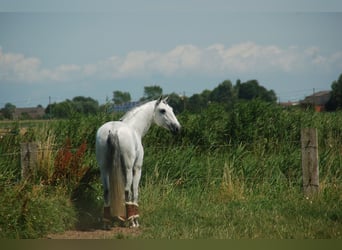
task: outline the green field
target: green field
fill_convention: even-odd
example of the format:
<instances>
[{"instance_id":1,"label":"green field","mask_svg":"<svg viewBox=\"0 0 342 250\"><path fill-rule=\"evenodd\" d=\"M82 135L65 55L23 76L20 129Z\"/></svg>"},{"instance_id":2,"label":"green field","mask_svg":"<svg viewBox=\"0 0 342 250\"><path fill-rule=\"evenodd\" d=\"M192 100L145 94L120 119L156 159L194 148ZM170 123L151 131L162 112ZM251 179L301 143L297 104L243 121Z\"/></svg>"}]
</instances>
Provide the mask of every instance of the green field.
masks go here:
<instances>
[{"instance_id":1,"label":"green field","mask_svg":"<svg viewBox=\"0 0 342 250\"><path fill-rule=\"evenodd\" d=\"M264 238L269 239L342 238L342 113L315 113L298 109L284 110L277 106L257 101L237 103L232 110L226 110L219 105L213 104L199 114L181 113L178 118L183 127L182 133L174 137L162 128L153 127L144 139L145 155L140 194L141 233L129 235L117 234L113 238L176 239L235 239ZM102 209L102 191L95 159L94 146L96 129L106 121L118 118L103 114L93 116L75 116L71 119L46 122L7 123L13 132L1 136L0 147L0 238L41 238L50 233L76 228L81 229L99 228ZM320 178L319 193L313 197L304 197L302 189L300 130L306 127L314 127L318 129ZM28 179L20 180L20 142L38 142L39 148L37 164ZM24 128L24 133L17 132Z\"/></svg>"}]
</instances>

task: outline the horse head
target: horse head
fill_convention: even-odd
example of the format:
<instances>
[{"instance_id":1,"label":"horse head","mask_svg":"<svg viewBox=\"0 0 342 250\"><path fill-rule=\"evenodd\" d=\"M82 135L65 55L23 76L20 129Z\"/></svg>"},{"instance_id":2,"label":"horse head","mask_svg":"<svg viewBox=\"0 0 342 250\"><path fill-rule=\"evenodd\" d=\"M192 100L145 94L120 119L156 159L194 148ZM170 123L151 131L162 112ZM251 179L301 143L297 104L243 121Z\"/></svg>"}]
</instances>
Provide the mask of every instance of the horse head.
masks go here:
<instances>
[{"instance_id":1,"label":"horse head","mask_svg":"<svg viewBox=\"0 0 342 250\"><path fill-rule=\"evenodd\" d=\"M154 120L157 125L165 128L172 132L173 134L177 134L180 130L181 126L176 117L171 106L168 105L167 101L168 97L164 98L163 100L161 96L156 102L154 112Z\"/></svg>"}]
</instances>

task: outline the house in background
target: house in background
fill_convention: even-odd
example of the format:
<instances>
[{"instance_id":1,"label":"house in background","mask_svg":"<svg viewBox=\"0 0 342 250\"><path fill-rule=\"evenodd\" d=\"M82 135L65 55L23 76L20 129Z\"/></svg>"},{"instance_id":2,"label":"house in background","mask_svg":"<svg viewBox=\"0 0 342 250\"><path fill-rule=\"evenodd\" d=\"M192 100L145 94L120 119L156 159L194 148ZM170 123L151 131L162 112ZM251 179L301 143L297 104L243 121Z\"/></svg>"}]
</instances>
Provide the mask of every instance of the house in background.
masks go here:
<instances>
[{"instance_id":1,"label":"house in background","mask_svg":"<svg viewBox=\"0 0 342 250\"><path fill-rule=\"evenodd\" d=\"M304 100L300 101L300 105L305 108L314 107L314 108L316 112L320 112L325 111L325 106L328 102L330 99L331 95L331 91L320 91L308 96L306 96Z\"/></svg>"},{"instance_id":2,"label":"house in background","mask_svg":"<svg viewBox=\"0 0 342 250\"><path fill-rule=\"evenodd\" d=\"M18 108L16 108L13 114L13 119L40 119L44 117L45 113L45 109L43 107L39 107L39 106L37 107Z\"/></svg>"},{"instance_id":3,"label":"house in background","mask_svg":"<svg viewBox=\"0 0 342 250\"><path fill-rule=\"evenodd\" d=\"M280 102L279 105L285 109L288 108L286 109L293 107L295 107L299 105L299 102L297 101L293 102L295 101L289 101L287 102Z\"/></svg>"}]
</instances>

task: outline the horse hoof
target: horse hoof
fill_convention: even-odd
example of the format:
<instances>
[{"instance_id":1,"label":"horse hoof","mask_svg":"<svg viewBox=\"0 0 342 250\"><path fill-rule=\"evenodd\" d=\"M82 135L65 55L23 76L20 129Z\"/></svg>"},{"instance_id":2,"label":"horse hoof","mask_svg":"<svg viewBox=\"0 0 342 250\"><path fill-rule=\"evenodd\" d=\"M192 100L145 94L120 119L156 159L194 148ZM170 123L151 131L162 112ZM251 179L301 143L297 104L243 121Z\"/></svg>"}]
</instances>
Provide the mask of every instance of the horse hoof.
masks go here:
<instances>
[{"instance_id":1,"label":"horse hoof","mask_svg":"<svg viewBox=\"0 0 342 250\"><path fill-rule=\"evenodd\" d=\"M135 218L131 220L130 220L129 224L129 228L138 228L140 226L137 219Z\"/></svg>"},{"instance_id":2,"label":"horse hoof","mask_svg":"<svg viewBox=\"0 0 342 250\"><path fill-rule=\"evenodd\" d=\"M140 226L138 221L135 217L134 221L135 223L135 227L138 228Z\"/></svg>"},{"instance_id":3,"label":"horse hoof","mask_svg":"<svg viewBox=\"0 0 342 250\"><path fill-rule=\"evenodd\" d=\"M139 227L139 223L135 220L133 219L129 221L129 228L138 228Z\"/></svg>"}]
</instances>

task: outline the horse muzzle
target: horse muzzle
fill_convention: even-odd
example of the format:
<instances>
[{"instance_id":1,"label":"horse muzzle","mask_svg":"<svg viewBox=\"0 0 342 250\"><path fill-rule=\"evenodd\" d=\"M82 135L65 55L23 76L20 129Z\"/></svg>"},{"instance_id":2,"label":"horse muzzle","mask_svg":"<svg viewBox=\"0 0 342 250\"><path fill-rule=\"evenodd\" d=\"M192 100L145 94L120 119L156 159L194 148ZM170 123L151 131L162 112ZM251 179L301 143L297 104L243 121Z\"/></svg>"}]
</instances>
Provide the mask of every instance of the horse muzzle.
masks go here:
<instances>
[{"instance_id":1,"label":"horse muzzle","mask_svg":"<svg viewBox=\"0 0 342 250\"><path fill-rule=\"evenodd\" d=\"M172 133L172 134L176 135L177 134L181 131L181 126L179 124L175 124L173 123L169 125L169 129Z\"/></svg>"}]
</instances>

